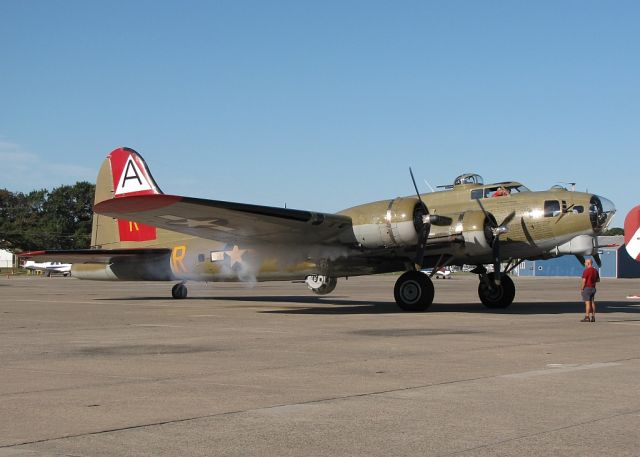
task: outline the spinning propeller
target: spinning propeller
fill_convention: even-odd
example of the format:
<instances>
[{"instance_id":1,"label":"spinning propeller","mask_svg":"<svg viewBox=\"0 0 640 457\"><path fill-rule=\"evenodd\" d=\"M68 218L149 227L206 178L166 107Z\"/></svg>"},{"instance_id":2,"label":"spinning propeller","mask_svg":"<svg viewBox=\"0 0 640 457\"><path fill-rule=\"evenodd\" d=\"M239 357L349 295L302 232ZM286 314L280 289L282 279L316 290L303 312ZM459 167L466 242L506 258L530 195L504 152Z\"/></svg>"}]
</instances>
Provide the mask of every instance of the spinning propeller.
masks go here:
<instances>
[{"instance_id":1,"label":"spinning propeller","mask_svg":"<svg viewBox=\"0 0 640 457\"><path fill-rule=\"evenodd\" d=\"M603 267L602 266L602 260L599 254L597 253L592 255L592 257L595 261L599 268ZM581 264L583 267L585 264L585 257L581 255L574 255Z\"/></svg>"},{"instance_id":2,"label":"spinning propeller","mask_svg":"<svg viewBox=\"0 0 640 457\"><path fill-rule=\"evenodd\" d=\"M516 212L514 211L508 214L500 224L498 224L494 217L487 212L480 200L477 200L478 203L486 217L487 222L490 227L493 237L491 244L494 270L495 281L496 285L500 285L501 275L500 248L500 236L508 231L508 224L514 219Z\"/></svg>"},{"instance_id":3,"label":"spinning propeller","mask_svg":"<svg viewBox=\"0 0 640 457\"><path fill-rule=\"evenodd\" d=\"M500 235L508 231L507 225L512 221L515 216L515 211L513 211L507 215L501 224L497 225L491 217L489 220L494 237L492 245L492 249L495 280L497 285L500 285L501 275L500 248Z\"/></svg>"},{"instance_id":4,"label":"spinning propeller","mask_svg":"<svg viewBox=\"0 0 640 457\"><path fill-rule=\"evenodd\" d=\"M427 242L431 227L431 225L442 226L451 225L452 221L451 217L434 214L430 214L427 205L422 199L419 192L411 167L409 167L410 173L417 197L422 210L420 227L418 229L418 239L415 263L416 269L422 269Z\"/></svg>"},{"instance_id":5,"label":"spinning propeller","mask_svg":"<svg viewBox=\"0 0 640 457\"><path fill-rule=\"evenodd\" d=\"M422 269L427 240L429 235L431 224L429 216L429 212L427 206L421 198L411 167L409 168L411 177L418 199L423 211L421 218L422 220L422 224L420 228L419 227L417 248L415 262L416 269Z\"/></svg>"}]
</instances>

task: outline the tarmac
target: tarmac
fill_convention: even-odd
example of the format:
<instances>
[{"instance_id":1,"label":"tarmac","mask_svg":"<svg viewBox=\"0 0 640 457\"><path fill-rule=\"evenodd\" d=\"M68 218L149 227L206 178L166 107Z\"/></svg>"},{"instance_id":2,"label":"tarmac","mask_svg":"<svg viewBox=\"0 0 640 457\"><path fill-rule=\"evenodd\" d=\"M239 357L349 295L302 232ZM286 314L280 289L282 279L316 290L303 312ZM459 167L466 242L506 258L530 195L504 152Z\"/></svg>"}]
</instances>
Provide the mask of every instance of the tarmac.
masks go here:
<instances>
[{"instance_id":1,"label":"tarmac","mask_svg":"<svg viewBox=\"0 0 640 457\"><path fill-rule=\"evenodd\" d=\"M626 297L640 294L640 280L603 279L597 295L599 311L596 323L579 323L584 311L576 278L516 278L516 301L508 310L488 311L478 302L476 277L461 275L436 281L435 304L425 313L401 313L393 301L394 275L341 279L332 295L316 297L302 284L284 282L262 283L252 287L239 283L189 284L189 299L171 300L169 283L94 282L60 277L1 277L0 286L0 456L596 456L640 456L640 300Z\"/></svg>"}]
</instances>

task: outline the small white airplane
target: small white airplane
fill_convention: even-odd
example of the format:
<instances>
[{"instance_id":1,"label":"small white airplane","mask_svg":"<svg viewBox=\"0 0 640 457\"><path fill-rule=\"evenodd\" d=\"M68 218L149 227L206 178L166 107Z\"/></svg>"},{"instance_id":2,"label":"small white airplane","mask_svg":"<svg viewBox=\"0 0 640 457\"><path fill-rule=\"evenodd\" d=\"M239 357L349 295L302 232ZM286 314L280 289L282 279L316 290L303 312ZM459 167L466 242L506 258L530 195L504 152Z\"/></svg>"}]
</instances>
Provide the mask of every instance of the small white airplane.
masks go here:
<instances>
[{"instance_id":1,"label":"small white airplane","mask_svg":"<svg viewBox=\"0 0 640 457\"><path fill-rule=\"evenodd\" d=\"M68 263L54 262L37 262L28 260L23 263L23 268L33 271L41 271L48 277L54 274L61 274L64 276L71 276L71 268L72 264Z\"/></svg>"},{"instance_id":2,"label":"small white airplane","mask_svg":"<svg viewBox=\"0 0 640 457\"><path fill-rule=\"evenodd\" d=\"M446 267L442 268L440 268L435 270L435 274L433 269L431 268L422 270L422 272L426 274L430 277L432 277L438 279L451 279L452 275L452 273L450 269Z\"/></svg>"}]
</instances>

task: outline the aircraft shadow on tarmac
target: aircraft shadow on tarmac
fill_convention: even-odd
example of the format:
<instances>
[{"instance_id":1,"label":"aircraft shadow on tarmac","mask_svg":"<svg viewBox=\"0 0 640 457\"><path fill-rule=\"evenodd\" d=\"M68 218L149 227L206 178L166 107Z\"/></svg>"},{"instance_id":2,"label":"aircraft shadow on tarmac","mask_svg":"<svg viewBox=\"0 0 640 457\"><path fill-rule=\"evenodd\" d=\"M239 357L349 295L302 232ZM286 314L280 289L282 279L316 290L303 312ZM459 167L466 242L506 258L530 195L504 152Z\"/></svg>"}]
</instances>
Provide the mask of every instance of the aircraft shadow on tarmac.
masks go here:
<instances>
[{"instance_id":1,"label":"aircraft shadow on tarmac","mask_svg":"<svg viewBox=\"0 0 640 457\"><path fill-rule=\"evenodd\" d=\"M263 313L284 314L307 314L330 315L405 313L392 301L364 301L344 299L338 296L330 297L302 296L286 296L269 295L251 296L215 296L191 297L184 301L177 301L176 306L193 300L202 301L218 301L260 303L268 303L273 307L280 308L259 311ZM454 312L503 314L514 315L557 314L575 314L580 315L584 310L584 304L578 301L564 302L519 302L515 301L508 309L498 310L490 310L486 308L479 302L466 303L434 303L426 312L421 314ZM597 301L598 314L609 313L621 313L640 314L640 303L636 302L610 301ZM96 300L117 301L166 301L167 297L124 297L120 298L101 298ZM239 308L243 305L231 305ZM311 305L301 307L295 305Z\"/></svg>"},{"instance_id":2,"label":"aircraft shadow on tarmac","mask_svg":"<svg viewBox=\"0 0 640 457\"><path fill-rule=\"evenodd\" d=\"M502 310L489 310L479 303L435 303L425 312L420 314L459 312L470 313L520 315L553 314L572 314L581 315L584 310L584 304L580 302L515 302L510 308ZM341 300L325 301L316 299L318 303L324 306L302 308L296 307L285 309L260 311L265 313L284 314L367 314L406 313L400 310L394 302L364 302ZM610 301L602 301L597 303L599 313L640 313L640 306L629 303ZM251 301L258 297L225 297L225 299L237 300L239 299ZM292 302L302 303L302 300L288 300ZM274 297L263 297L270 300Z\"/></svg>"}]
</instances>

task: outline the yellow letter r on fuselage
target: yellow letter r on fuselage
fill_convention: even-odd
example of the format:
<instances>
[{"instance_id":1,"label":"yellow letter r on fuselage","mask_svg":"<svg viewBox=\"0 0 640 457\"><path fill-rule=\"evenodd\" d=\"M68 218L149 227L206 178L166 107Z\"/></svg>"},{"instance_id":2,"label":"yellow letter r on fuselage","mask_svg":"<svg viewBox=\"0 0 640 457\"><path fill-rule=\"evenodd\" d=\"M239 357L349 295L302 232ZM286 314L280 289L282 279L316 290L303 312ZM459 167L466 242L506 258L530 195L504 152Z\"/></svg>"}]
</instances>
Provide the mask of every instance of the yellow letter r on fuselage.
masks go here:
<instances>
[{"instance_id":1,"label":"yellow letter r on fuselage","mask_svg":"<svg viewBox=\"0 0 640 457\"><path fill-rule=\"evenodd\" d=\"M185 245L178 246L174 246L172 249L171 260L171 266L174 273L189 273L183 262L184 258L186 257L186 253L187 249Z\"/></svg>"}]
</instances>

